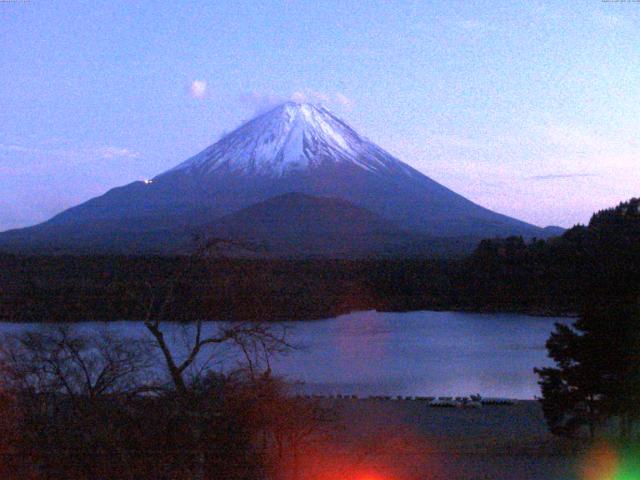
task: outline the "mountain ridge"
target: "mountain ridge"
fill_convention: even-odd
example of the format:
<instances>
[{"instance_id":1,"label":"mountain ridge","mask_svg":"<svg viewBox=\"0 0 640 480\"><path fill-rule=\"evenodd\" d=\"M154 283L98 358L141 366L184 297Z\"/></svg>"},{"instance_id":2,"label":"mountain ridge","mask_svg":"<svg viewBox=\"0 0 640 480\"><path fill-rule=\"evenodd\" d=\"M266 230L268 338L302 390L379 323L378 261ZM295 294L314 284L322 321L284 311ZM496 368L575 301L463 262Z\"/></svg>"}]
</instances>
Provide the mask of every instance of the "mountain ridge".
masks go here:
<instances>
[{"instance_id":1,"label":"mountain ridge","mask_svg":"<svg viewBox=\"0 0 640 480\"><path fill-rule=\"evenodd\" d=\"M435 238L454 237L490 237L516 235L545 238L552 232L531 224L494 212L472 202L399 160L357 132L323 107L287 102L247 122L206 149L148 181L136 182L109 190L103 195L66 210L39 225L0 234L0 248L40 245L45 250L71 250L78 248L91 251L91 243L82 246L89 229L97 236L110 236L113 242L131 246L131 253L140 252L128 236L143 237L150 232L171 231L178 237L247 207L287 193L296 192L310 196L338 198L375 214L396 225L403 231Z\"/></svg>"}]
</instances>

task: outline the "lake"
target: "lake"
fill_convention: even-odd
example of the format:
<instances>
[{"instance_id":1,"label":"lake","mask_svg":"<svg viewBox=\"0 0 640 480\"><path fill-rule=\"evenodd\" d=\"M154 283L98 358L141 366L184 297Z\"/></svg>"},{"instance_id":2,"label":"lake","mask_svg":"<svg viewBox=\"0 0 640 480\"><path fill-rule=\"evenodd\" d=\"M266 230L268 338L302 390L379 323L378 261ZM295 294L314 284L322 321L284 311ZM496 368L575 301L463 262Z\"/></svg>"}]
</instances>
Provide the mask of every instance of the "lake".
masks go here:
<instances>
[{"instance_id":1,"label":"lake","mask_svg":"<svg viewBox=\"0 0 640 480\"><path fill-rule=\"evenodd\" d=\"M393 313L365 311L323 320L285 323L289 341L298 348L285 356L273 359L271 368L275 374L284 376L290 380L305 382L301 388L307 393L330 394L429 396L459 396L479 393L483 395L527 399L540 395L533 367L551 365L544 346L555 322L571 322L566 318L535 317L516 314L488 314L428 311ZM83 330L107 329L129 337L143 337L148 335L142 323L122 321L109 323L85 322L77 327ZM170 323L165 326L176 351L180 351L191 327ZM41 328L36 324L19 324L1 323L0 333L16 333L26 329ZM227 369L237 365L238 357L228 353L212 368ZM207 322L207 330L216 328L217 322Z\"/></svg>"}]
</instances>

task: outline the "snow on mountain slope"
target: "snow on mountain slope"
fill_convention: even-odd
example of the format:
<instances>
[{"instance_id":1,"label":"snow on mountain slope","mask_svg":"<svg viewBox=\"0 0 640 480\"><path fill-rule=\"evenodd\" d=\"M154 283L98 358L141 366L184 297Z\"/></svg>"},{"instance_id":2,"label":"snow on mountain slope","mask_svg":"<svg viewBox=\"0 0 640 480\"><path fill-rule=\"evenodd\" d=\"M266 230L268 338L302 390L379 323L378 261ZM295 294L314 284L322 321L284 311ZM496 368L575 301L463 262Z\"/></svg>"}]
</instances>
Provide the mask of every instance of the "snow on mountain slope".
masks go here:
<instances>
[{"instance_id":1,"label":"snow on mountain slope","mask_svg":"<svg viewBox=\"0 0 640 480\"><path fill-rule=\"evenodd\" d=\"M413 172L410 168L358 134L351 128L323 107L310 104L300 104L288 102L248 122L219 141L166 173L182 172L200 175L228 172L276 177L285 176L297 171L312 169L327 163L349 163L371 172L403 171L410 176Z\"/></svg>"}]
</instances>

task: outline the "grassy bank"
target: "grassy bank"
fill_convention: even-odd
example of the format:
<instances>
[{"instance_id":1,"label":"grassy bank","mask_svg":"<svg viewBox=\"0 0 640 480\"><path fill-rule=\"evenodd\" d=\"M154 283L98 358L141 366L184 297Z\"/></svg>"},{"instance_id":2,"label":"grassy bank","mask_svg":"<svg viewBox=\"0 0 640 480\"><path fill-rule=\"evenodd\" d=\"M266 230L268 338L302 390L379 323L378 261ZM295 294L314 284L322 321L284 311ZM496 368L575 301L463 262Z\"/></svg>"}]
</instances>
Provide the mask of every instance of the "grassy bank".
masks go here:
<instances>
[{"instance_id":1,"label":"grassy bank","mask_svg":"<svg viewBox=\"0 0 640 480\"><path fill-rule=\"evenodd\" d=\"M481 408L433 408L425 402L405 400L382 400L324 399L322 404L335 410L338 417L338 426L328 441L330 445L339 445L336 451L345 464L351 459L357 459L358 467L364 471L375 471L383 478L396 478L405 480L448 479L464 480L487 479L570 480L576 478L579 463L586 446L580 442L555 437L548 433L540 407L536 401L521 401L509 406L485 406ZM308 468L322 469L318 464Z\"/></svg>"}]
</instances>

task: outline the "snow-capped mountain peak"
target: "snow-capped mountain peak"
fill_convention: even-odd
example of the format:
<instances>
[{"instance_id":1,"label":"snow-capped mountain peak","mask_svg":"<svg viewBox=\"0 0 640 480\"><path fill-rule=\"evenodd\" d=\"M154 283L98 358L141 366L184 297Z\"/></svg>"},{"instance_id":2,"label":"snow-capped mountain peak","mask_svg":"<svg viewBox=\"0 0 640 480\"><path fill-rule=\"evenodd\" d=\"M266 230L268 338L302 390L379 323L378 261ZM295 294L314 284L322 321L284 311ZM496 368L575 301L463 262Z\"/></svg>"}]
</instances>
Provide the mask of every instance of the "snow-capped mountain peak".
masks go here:
<instances>
[{"instance_id":1,"label":"snow-capped mountain peak","mask_svg":"<svg viewBox=\"0 0 640 480\"><path fill-rule=\"evenodd\" d=\"M56 252L69 248L98 248L102 245L119 245L122 251L134 252L147 242L155 248L180 248L192 231L255 205L261 205L263 229L284 229L290 222L292 227L286 231L303 234L314 217L306 214L330 198L343 201L370 212L403 231L434 237L454 237L481 238L510 235L545 237L545 230L486 209L443 186L397 159L359 134L325 108L311 104L285 103L249 121L214 144L176 167L149 180L115 188L100 196L60 213L48 221L31 229L0 235L0 245L46 246ZM292 194L325 198L318 203L303 201L278 203L275 207L269 200ZM327 223L338 227L349 215L334 216L334 210L323 210ZM247 217L245 235L256 236L260 227L254 224L258 217ZM376 230L387 231L386 227L376 222ZM353 221L364 218L358 213Z\"/></svg>"},{"instance_id":2,"label":"snow-capped mountain peak","mask_svg":"<svg viewBox=\"0 0 640 480\"><path fill-rule=\"evenodd\" d=\"M231 172L235 173L277 177L304 170L316 168L328 163L348 162L371 172L382 172L389 169L404 170L405 165L363 137L325 108L314 104L287 102L249 121L203 151L174 168L170 172L182 171L199 175Z\"/></svg>"}]
</instances>

